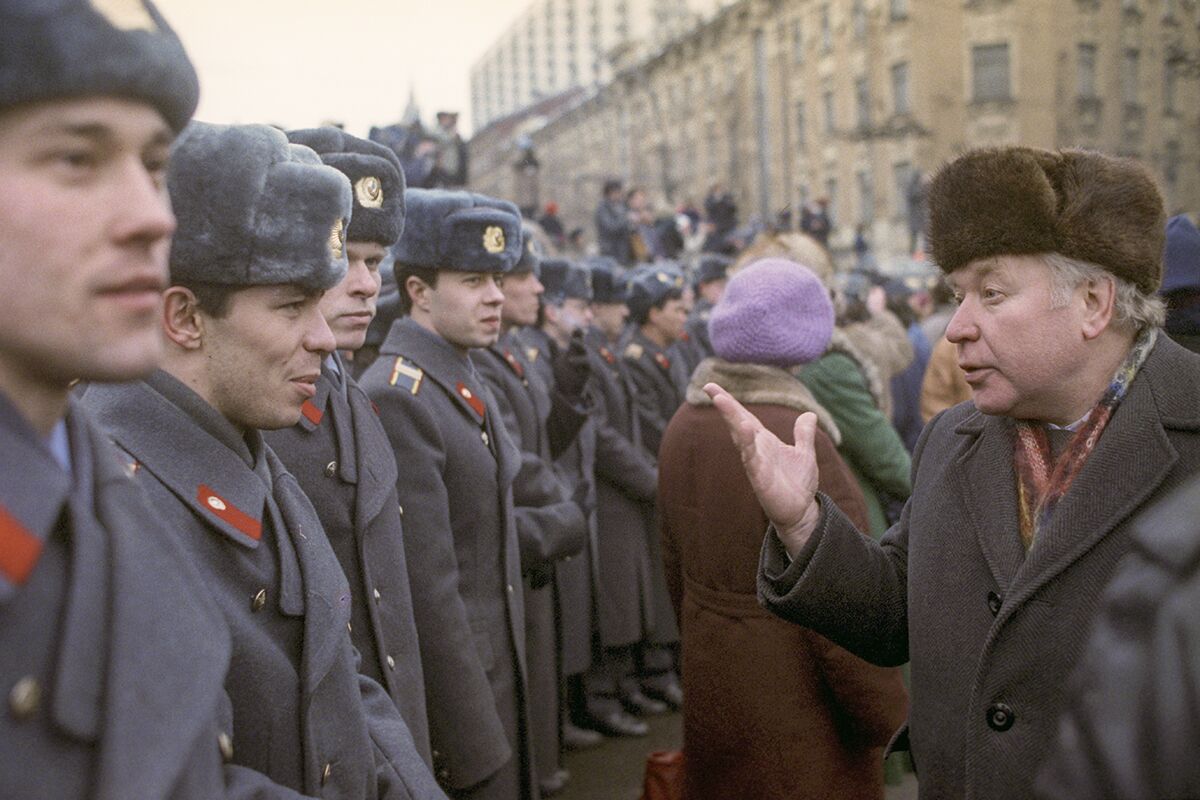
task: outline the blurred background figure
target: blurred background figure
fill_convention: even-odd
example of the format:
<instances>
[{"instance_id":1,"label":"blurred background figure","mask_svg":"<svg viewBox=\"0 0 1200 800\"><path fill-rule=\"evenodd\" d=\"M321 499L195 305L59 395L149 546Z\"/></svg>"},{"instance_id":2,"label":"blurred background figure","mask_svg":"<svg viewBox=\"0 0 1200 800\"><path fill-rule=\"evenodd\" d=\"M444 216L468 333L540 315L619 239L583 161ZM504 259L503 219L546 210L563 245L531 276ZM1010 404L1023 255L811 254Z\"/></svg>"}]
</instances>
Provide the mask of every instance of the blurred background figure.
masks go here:
<instances>
[{"instance_id":1,"label":"blurred background figure","mask_svg":"<svg viewBox=\"0 0 1200 800\"><path fill-rule=\"evenodd\" d=\"M1200 232L1186 215L1178 215L1170 219L1167 225L1163 284L1160 292L1166 301L1168 310L1165 328L1170 337L1193 352L1200 352Z\"/></svg>"},{"instance_id":2,"label":"blurred background figure","mask_svg":"<svg viewBox=\"0 0 1200 800\"><path fill-rule=\"evenodd\" d=\"M791 443L795 421L802 412L816 413L819 423L814 435L822 491L865 530L868 515L862 493L835 447L841 436L832 416L788 370L824 355L833 332L834 312L825 287L808 269L779 258L755 263L732 278L709 323L716 356L701 363L688 387L687 400L669 424L660 451L659 499L668 586L680 620L683 658L685 798L752 797L761 800L808 798L883 798L882 748L904 720L908 701L899 670L871 666L814 633L769 615L756 602L755 569L767 520L749 484L738 453L702 386L713 380L728 390L781 439Z\"/></svg>"}]
</instances>

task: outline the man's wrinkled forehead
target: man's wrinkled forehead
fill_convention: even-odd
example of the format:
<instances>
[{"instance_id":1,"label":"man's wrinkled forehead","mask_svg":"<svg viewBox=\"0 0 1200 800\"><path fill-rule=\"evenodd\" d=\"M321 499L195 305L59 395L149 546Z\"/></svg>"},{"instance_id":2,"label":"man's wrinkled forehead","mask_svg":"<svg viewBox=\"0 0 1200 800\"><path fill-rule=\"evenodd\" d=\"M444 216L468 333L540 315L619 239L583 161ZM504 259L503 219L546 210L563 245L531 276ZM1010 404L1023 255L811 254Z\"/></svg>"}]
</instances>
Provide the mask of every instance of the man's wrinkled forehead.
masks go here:
<instances>
[{"instance_id":1,"label":"man's wrinkled forehead","mask_svg":"<svg viewBox=\"0 0 1200 800\"><path fill-rule=\"evenodd\" d=\"M88 97L82 98L48 100L0 109L0 135L11 132L27 139L30 143L43 141L49 137L60 136L84 138L102 144L127 141L138 146L169 146L176 136L159 112L148 104L117 97Z\"/></svg>"},{"instance_id":2,"label":"man's wrinkled forehead","mask_svg":"<svg viewBox=\"0 0 1200 800\"><path fill-rule=\"evenodd\" d=\"M1003 257L993 256L972 261L948 274L945 279L950 288L955 291L961 291L970 286L976 284L992 275L1006 273L1007 267Z\"/></svg>"}]
</instances>

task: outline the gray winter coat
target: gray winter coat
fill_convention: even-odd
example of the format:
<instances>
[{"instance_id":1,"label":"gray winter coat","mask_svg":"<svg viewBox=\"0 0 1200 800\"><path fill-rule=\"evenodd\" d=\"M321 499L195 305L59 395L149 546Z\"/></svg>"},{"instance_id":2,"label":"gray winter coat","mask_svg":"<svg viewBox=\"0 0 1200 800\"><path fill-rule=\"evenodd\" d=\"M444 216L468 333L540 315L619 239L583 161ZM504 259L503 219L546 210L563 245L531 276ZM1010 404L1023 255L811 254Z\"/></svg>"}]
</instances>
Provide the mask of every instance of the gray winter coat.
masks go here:
<instances>
[{"instance_id":1,"label":"gray winter coat","mask_svg":"<svg viewBox=\"0 0 1200 800\"><path fill-rule=\"evenodd\" d=\"M73 474L65 472L17 410L0 394L0 549L11 558L18 539L43 544L24 581L9 573L8 592L0 593L0 692L6 701L0 719L0 797L27 800L159 798L202 800L238 796L246 786L226 784L220 749L231 731L223 687L231 652L229 631L184 556L148 506L105 437L73 402L66 417ZM6 557L0 576L21 565ZM290 797L292 792L259 796Z\"/></svg>"},{"instance_id":2,"label":"gray winter coat","mask_svg":"<svg viewBox=\"0 0 1200 800\"><path fill-rule=\"evenodd\" d=\"M879 665L899 665L911 659L911 706L907 735L918 773L922 798L1030 798L1037 765L1050 747L1065 700L1063 686L1082 653L1102 593L1121 558L1130 550L1134 516L1175 489L1200 468L1200 359L1161 335L1079 475L1027 555L1019 539L1011 419L982 415L968 402L934 417L923 433L913 457L913 493L899 520L878 543L860 535L826 499L816 533L792 563L773 531L765 541L759 579L760 599L779 616L809 627L863 658Z\"/></svg>"},{"instance_id":3,"label":"gray winter coat","mask_svg":"<svg viewBox=\"0 0 1200 800\"><path fill-rule=\"evenodd\" d=\"M339 371L324 364L313 399L305 402L299 423L291 428L265 432L263 436L311 500L352 589L351 640L362 656L361 671L386 688L409 728L422 758L432 767L423 677L407 569L401 507L395 490L399 479L395 458L371 402L339 361Z\"/></svg>"},{"instance_id":4,"label":"gray winter coat","mask_svg":"<svg viewBox=\"0 0 1200 800\"><path fill-rule=\"evenodd\" d=\"M512 482L520 466L520 454L505 430L496 404L467 356L407 316L395 322L375 361L359 383L376 405L400 470L398 496L405 510L406 551L425 680L435 772L442 784L472 797L535 797L526 694L525 639L519 551L512 507Z\"/></svg>"},{"instance_id":5,"label":"gray winter coat","mask_svg":"<svg viewBox=\"0 0 1200 800\"><path fill-rule=\"evenodd\" d=\"M256 431L244 436L214 409L177 379L160 370L141 383L90 386L82 401L129 459L129 467L165 528L178 539L218 605L233 637L233 656L225 682L232 709L232 763L243 768L236 779L252 785L268 782L326 798L443 798L395 706L379 684L357 672L358 655L349 638L351 592L309 499Z\"/></svg>"}]
</instances>

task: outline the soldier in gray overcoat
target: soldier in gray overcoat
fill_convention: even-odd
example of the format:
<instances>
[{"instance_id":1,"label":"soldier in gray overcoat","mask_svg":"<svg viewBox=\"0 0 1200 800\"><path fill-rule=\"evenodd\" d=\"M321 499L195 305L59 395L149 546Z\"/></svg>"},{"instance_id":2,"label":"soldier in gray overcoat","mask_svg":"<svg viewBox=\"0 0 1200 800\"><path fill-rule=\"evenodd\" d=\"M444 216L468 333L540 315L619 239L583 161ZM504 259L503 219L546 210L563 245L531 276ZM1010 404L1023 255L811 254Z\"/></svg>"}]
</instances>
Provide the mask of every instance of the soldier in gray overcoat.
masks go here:
<instances>
[{"instance_id":1,"label":"soldier in gray overcoat","mask_svg":"<svg viewBox=\"0 0 1200 800\"><path fill-rule=\"evenodd\" d=\"M163 353L158 331L159 293L167 278L166 257L174 221L160 176L170 142L191 116L198 99L197 77L176 36L152 4L127 4L122 15L85 1L40 4L0 2L0 274L0 533L0 796L14 800L147 799L209 800L237 795L237 785L228 786L221 756L229 731L223 687L231 651L229 632L200 581L127 475L111 445L68 392L73 380L135 380L155 367Z\"/></svg>"},{"instance_id":2,"label":"soldier in gray overcoat","mask_svg":"<svg viewBox=\"0 0 1200 800\"><path fill-rule=\"evenodd\" d=\"M425 680L435 775L454 797L512 800L538 797L529 736L520 555L513 515L512 482L520 467L520 453L505 430L498 407L468 355L469 349L491 345L500 336L502 295L498 278L514 266L521 248L520 215L511 203L464 192L409 189L406 193L406 231L394 248L395 272L405 315L394 323L377 359L362 377L361 386L375 403L401 472L397 495L405 509L406 550Z\"/></svg>"},{"instance_id":3,"label":"soldier in gray overcoat","mask_svg":"<svg viewBox=\"0 0 1200 800\"><path fill-rule=\"evenodd\" d=\"M556 599L555 564L580 554L588 533L583 512L554 468L546 424L554 405L565 407L565 413L582 415L567 398L552 397L552 387L546 385L540 372L532 369L516 335L517 327L536 324L542 287L539 280L540 258L530 250L531 240L526 240L522 256L513 272L504 276L501 336L493 346L472 352L472 361L490 387L508 432L521 450L521 468L513 482L515 519L521 551L525 598L527 655L532 731L540 788L544 797L562 790L568 774L561 767L559 654L560 648L559 614Z\"/></svg>"},{"instance_id":4,"label":"soldier in gray overcoat","mask_svg":"<svg viewBox=\"0 0 1200 800\"><path fill-rule=\"evenodd\" d=\"M636 406L640 418L642 441L650 456L656 460L663 432L683 401L688 379L686 364L668 350L684 332L686 313L682 298L684 279L681 273L666 265L646 265L629 274L627 284L627 302L630 312L630 325L622 353L626 369L634 385ZM642 649L640 671L644 690L650 696L677 707L682 700L674 668L675 651L679 640L678 627L668 593L663 569L660 540L656 523L649 541L651 559L651 584L654 597L652 633L648 642Z\"/></svg>"},{"instance_id":5,"label":"soldier in gray overcoat","mask_svg":"<svg viewBox=\"0 0 1200 800\"><path fill-rule=\"evenodd\" d=\"M604 649L603 670L588 675L588 697L591 714L601 717L631 703L636 708L646 706L636 674L636 656L652 634L655 614L650 541L655 534L654 511L658 474L655 461L642 446L640 420L634 405L634 390L617 346L628 314L625 283L611 259L598 258L588 261L593 291L592 311L594 324L587 337L600 404L596 421L597 561L598 578L597 609L600 641Z\"/></svg>"},{"instance_id":6,"label":"soldier in gray overcoat","mask_svg":"<svg viewBox=\"0 0 1200 800\"><path fill-rule=\"evenodd\" d=\"M312 505L258 431L294 425L315 393L321 360L334 350L335 340L317 305L324 291L345 276L344 230L351 208L349 181L307 148L289 144L283 133L266 126L220 126L192 123L175 146L167 181L179 222L170 257L170 285L163 297L162 328L168 343L163 368L137 384L92 384L82 398L127 458L128 469L205 582L233 636L233 657L225 682L233 734L225 750L233 776L252 795L293 792L332 798L444 798L396 708L380 685L357 671L358 656L350 641L351 597L349 586Z\"/></svg>"},{"instance_id":7,"label":"soldier in gray overcoat","mask_svg":"<svg viewBox=\"0 0 1200 800\"><path fill-rule=\"evenodd\" d=\"M406 563L401 507L396 494L398 475L395 459L371 402L352 377L339 353L359 349L373 315L380 285L379 266L388 248L398 240L404 226L404 176L397 157L389 148L352 136L334 127L289 132L289 140L313 148L326 164L340 170L352 182L354 208L346 236L347 276L322 297L320 308L335 337L338 351L325 358L314 397L303 404L299 424L263 435L311 500L351 587L351 639L363 658L359 669L385 687L404 718L421 755L432 768L424 685Z\"/></svg>"}]
</instances>

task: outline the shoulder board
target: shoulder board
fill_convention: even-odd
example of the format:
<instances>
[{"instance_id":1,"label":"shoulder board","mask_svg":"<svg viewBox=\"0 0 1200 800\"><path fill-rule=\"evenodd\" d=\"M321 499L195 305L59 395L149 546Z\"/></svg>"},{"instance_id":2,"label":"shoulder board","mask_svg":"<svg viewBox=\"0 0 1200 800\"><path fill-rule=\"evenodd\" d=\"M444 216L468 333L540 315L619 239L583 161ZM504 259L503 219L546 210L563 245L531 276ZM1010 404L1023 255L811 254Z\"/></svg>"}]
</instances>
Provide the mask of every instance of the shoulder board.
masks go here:
<instances>
[{"instance_id":1,"label":"shoulder board","mask_svg":"<svg viewBox=\"0 0 1200 800\"><path fill-rule=\"evenodd\" d=\"M540 350L536 347L526 347L525 354L531 363L536 362L540 354Z\"/></svg>"},{"instance_id":2,"label":"shoulder board","mask_svg":"<svg viewBox=\"0 0 1200 800\"><path fill-rule=\"evenodd\" d=\"M643 346L635 342L630 342L624 350L624 358L635 360L641 358L644 352Z\"/></svg>"},{"instance_id":3,"label":"shoulder board","mask_svg":"<svg viewBox=\"0 0 1200 800\"><path fill-rule=\"evenodd\" d=\"M397 386L407 390L413 395L418 394L423 378L423 370L403 357L397 357L395 361L389 382L390 386Z\"/></svg>"}]
</instances>

